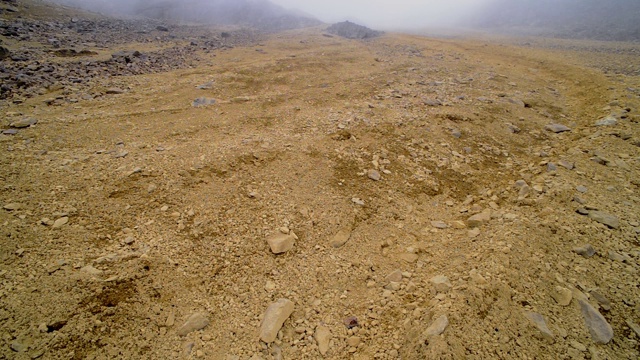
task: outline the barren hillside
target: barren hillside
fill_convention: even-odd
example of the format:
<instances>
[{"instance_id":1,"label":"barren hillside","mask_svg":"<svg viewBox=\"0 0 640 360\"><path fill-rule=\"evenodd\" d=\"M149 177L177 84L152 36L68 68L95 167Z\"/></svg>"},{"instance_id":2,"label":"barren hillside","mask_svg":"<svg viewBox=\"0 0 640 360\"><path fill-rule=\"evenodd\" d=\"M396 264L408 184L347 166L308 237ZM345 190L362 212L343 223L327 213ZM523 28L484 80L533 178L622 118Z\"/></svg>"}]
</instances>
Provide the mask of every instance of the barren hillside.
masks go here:
<instances>
[{"instance_id":1,"label":"barren hillside","mask_svg":"<svg viewBox=\"0 0 640 360\"><path fill-rule=\"evenodd\" d=\"M640 181L640 77L630 70L639 67L636 44L467 39L447 40L389 33L366 41L344 39L315 28L268 35L107 19L55 7L14 5L2 14L0 44L9 55L0 61L2 81L0 157L0 359L26 359L637 359L639 355Z\"/></svg>"}]
</instances>

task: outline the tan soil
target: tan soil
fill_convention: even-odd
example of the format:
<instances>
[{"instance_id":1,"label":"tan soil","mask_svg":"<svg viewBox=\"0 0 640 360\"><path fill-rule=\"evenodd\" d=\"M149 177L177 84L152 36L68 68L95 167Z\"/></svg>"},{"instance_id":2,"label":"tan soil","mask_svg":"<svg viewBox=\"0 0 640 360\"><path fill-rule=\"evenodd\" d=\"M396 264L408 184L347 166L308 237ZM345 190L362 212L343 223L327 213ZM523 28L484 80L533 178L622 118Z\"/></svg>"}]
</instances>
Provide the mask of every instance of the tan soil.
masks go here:
<instances>
[{"instance_id":1,"label":"tan soil","mask_svg":"<svg viewBox=\"0 0 640 360\"><path fill-rule=\"evenodd\" d=\"M321 359L636 359L640 354L637 336L625 321L640 322L640 291L638 287L640 206L638 172L640 160L638 117L640 78L605 74L588 59L602 56L595 50L576 58L571 50L524 47L497 40L447 40L392 34L365 42L323 36L320 28L273 35L261 45L202 55L196 68L160 74L95 80L95 90L118 86L127 92L59 106L45 106L49 93L3 109L3 125L27 115L40 121L14 136L0 136L0 206L17 202L22 208L0 211L0 310L1 358L84 359ZM594 344L575 298L583 293L597 309L594 288L611 302L611 310L599 309L613 328L615 338L605 345ZM266 308L280 297L294 301L295 309L272 344L260 343L258 331ZM620 217L620 229L611 229L577 213L576 195L590 206ZM292 251L273 256L265 239L285 227L298 236ZM492 216L476 236L453 225L489 208ZM194 313L206 313L211 324L182 338L177 329ZM321 324L331 331L329 351L321 357L313 332ZM546 340L525 316L527 312L542 314L554 338ZM595 120L629 107L631 111L614 126L594 127ZM425 338L424 331L443 314L450 322L442 334ZM554 301L557 286L574 291L574 300L566 307ZM343 228L352 232L344 247L332 248L330 239ZM386 277L398 268L405 273L397 288L385 289ZM438 275L447 276L452 288L439 293L429 280ZM592 258L582 258L571 250L589 243L598 251ZM547 162L572 161L577 168L547 172ZM548 123L563 123L573 131L557 134L543 130ZM196 109L190 104L198 97L215 98L218 103ZM514 183L522 178L532 190L520 197ZM348 330L344 320L354 315L360 325ZM49 224L64 216L70 220L56 230ZM627 257L623 262L609 259L610 250ZM607 157L609 167L590 160L594 156ZM443 106L425 106L424 99L439 99ZM382 180L371 180L366 172L376 169ZM447 229L432 227L432 221L445 222ZM195 88L213 80L212 90Z\"/></svg>"}]
</instances>

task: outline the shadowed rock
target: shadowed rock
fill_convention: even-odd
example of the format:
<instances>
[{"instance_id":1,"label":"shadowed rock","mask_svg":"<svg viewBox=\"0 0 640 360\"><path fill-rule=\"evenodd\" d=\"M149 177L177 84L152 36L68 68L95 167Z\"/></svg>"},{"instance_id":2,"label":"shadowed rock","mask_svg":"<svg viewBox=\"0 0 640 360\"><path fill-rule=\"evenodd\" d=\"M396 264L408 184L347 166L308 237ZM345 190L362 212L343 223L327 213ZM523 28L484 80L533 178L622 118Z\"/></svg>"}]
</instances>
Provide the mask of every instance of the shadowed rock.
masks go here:
<instances>
[{"instance_id":1,"label":"shadowed rock","mask_svg":"<svg viewBox=\"0 0 640 360\"><path fill-rule=\"evenodd\" d=\"M327 32L336 35L350 39L363 39L374 38L382 35L383 32L373 30L364 26L363 26L347 21L343 22L334 24L327 28Z\"/></svg>"}]
</instances>

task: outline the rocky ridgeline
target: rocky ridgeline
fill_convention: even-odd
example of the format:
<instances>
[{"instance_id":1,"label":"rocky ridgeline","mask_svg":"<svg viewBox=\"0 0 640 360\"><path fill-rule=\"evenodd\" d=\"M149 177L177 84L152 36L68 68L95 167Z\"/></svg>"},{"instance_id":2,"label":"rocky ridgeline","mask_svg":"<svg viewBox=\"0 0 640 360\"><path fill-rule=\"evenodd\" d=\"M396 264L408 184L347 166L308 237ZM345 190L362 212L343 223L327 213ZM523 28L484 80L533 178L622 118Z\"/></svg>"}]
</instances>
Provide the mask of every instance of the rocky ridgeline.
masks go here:
<instances>
[{"instance_id":1,"label":"rocky ridgeline","mask_svg":"<svg viewBox=\"0 0 640 360\"><path fill-rule=\"evenodd\" d=\"M382 35L383 32L373 30L364 26L363 26L347 21L343 22L334 24L327 28L327 32L332 34L351 39L365 39L374 38Z\"/></svg>"},{"instance_id":2,"label":"rocky ridgeline","mask_svg":"<svg viewBox=\"0 0 640 360\"><path fill-rule=\"evenodd\" d=\"M0 20L0 33L14 44L0 44L0 98L20 103L25 98L46 94L70 87L78 95L67 98L72 100L87 99L101 95L89 91L91 81L100 78L161 72L188 67L196 58L199 51L207 52L251 43L256 36L250 31L216 32L199 27L179 26L166 26L155 20L126 20L112 19L86 20L73 18L68 21L44 21L19 19L15 21ZM148 44L152 51L136 50L111 52L111 58L105 60L96 56L120 45L133 43ZM70 61L60 61L60 58L71 58Z\"/></svg>"}]
</instances>

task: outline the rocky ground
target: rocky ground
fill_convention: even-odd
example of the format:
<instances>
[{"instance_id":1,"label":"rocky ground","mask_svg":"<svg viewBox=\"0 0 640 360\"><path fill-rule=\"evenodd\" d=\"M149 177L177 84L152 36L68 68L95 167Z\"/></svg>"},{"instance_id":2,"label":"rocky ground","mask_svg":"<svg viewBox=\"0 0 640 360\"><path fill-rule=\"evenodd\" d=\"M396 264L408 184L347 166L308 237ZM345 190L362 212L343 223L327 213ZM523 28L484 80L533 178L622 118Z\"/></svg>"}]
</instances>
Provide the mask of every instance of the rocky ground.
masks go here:
<instances>
[{"instance_id":1,"label":"rocky ground","mask_svg":"<svg viewBox=\"0 0 640 360\"><path fill-rule=\"evenodd\" d=\"M116 60L76 85L68 75L9 94L1 103L0 168L0 220L2 235L0 246L0 359L200 358L205 359L636 359L640 354L639 232L640 78L636 75L602 71L602 51L554 48L496 40L448 40L392 34L364 42L326 36L321 28L248 38L244 46L200 48L200 44L173 65L136 72L122 71ZM34 26L30 42L0 36L10 54L32 51L28 65L58 66L54 48ZM107 48L85 56L87 63L125 49L150 53L142 42L96 40ZM154 47L185 49L187 39L151 30ZM620 58L608 51L612 63L638 67L638 58ZM40 21L21 7L20 25ZM21 61L2 59L3 69L16 69ZM65 40L75 44L82 35L70 29ZM14 26L13 14L4 14L3 26ZM77 16L77 23L105 20Z\"/></svg>"}]
</instances>

